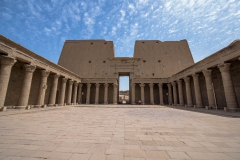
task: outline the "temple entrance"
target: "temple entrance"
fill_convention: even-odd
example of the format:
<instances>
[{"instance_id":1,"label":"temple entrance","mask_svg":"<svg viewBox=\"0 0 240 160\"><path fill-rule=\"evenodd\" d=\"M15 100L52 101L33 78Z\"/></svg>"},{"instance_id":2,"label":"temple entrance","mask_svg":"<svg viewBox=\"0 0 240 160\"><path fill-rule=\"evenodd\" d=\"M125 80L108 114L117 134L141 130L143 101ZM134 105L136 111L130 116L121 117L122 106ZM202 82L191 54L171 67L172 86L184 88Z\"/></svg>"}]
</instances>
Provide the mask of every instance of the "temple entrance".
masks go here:
<instances>
[{"instance_id":1,"label":"temple entrance","mask_svg":"<svg viewBox=\"0 0 240 160\"><path fill-rule=\"evenodd\" d=\"M129 84L130 80L130 76L129 73L119 73L119 80L118 85L119 83L118 94L118 104L130 104L130 82Z\"/></svg>"}]
</instances>

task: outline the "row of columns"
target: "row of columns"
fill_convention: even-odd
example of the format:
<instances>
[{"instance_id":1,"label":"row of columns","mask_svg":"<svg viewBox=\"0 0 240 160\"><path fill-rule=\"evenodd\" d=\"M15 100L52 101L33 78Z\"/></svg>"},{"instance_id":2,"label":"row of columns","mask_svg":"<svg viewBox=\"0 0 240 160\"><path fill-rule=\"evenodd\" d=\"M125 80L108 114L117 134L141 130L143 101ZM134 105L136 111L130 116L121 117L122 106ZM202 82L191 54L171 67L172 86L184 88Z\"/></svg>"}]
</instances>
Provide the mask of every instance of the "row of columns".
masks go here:
<instances>
[{"instance_id":1,"label":"row of columns","mask_svg":"<svg viewBox=\"0 0 240 160\"><path fill-rule=\"evenodd\" d=\"M153 88L154 84L152 83L147 84L149 85L150 91L150 103L153 104L154 104L154 93ZM144 83L140 83L139 85L141 89L141 103L144 104L145 104L145 100L144 91L145 84ZM162 85L164 84L160 83L158 84L159 88L160 103L161 105L165 104L163 102L163 92ZM135 88L136 84L134 82L132 85L132 104L135 104L136 100L135 102Z\"/></svg>"},{"instance_id":2,"label":"row of columns","mask_svg":"<svg viewBox=\"0 0 240 160\"><path fill-rule=\"evenodd\" d=\"M117 104L118 89L118 85L119 84L115 83L113 85L113 104ZM108 88L109 84L107 83L105 83L104 86L104 104L108 104ZM95 83L96 90L95 91L95 104L98 104L99 102L99 88L101 84L99 83ZM86 100L86 104L90 104L90 93L91 85L92 85L91 83L87 83L87 87ZM80 94L79 97L79 102L81 105L82 101L82 95ZM79 93L81 93L82 93L82 84L80 84L79 89Z\"/></svg>"},{"instance_id":3,"label":"row of columns","mask_svg":"<svg viewBox=\"0 0 240 160\"><path fill-rule=\"evenodd\" d=\"M230 70L230 63L223 63L225 64L218 65L219 71L220 69L223 84L224 92L228 109L233 111L238 110L238 106L233 84L231 77ZM216 106L216 102L213 84L212 79L212 69L202 70L203 76L204 74L206 84L208 101L208 107L213 108L217 107ZM177 98L179 98L179 104L184 106L183 95L182 80L178 80L174 82L168 84L169 94L169 100L170 104L172 102L171 91L171 87L173 87L173 98L174 104L175 106L178 102L177 103ZM200 92L199 74L194 74L192 75L194 86L194 90L196 101L196 107L200 108L203 107L201 91ZM182 79L184 80L186 86L186 90L187 106L193 106L192 96L191 92L190 77L186 77ZM177 82L178 90L179 94L178 95L180 97L177 97L177 93L176 82Z\"/></svg>"},{"instance_id":4,"label":"row of columns","mask_svg":"<svg viewBox=\"0 0 240 160\"><path fill-rule=\"evenodd\" d=\"M0 56L0 62L1 66L0 73L0 107L4 106L7 90L8 85L12 67L16 62L15 58L6 56ZM21 88L20 96L18 101L18 105L14 108L19 109L25 108L28 104L33 74L36 68L36 66L29 64L24 64L24 76ZM50 73L50 71L46 70L41 70L41 79L40 83L37 97L37 101L35 107L40 107L44 105L45 95L47 87L47 79ZM69 83L68 91L67 104L76 104L77 90L78 84L80 83L75 82L74 81L70 79L68 85ZM56 101L56 97L58 82L58 80L60 76L59 74L54 74L53 79L51 91L50 93L49 106L51 106L55 105ZM65 93L67 78L63 77L62 80L61 90L60 92L59 105L64 105ZM73 81L74 83L74 87L73 98L72 97L72 87Z\"/></svg>"},{"instance_id":5,"label":"row of columns","mask_svg":"<svg viewBox=\"0 0 240 160\"><path fill-rule=\"evenodd\" d=\"M230 73L230 63L226 63L218 66L222 76L224 91L225 96L227 104L227 108L231 110L238 110L238 106L233 84ZM17 61L12 57L4 56L0 56L1 67L0 72L0 107L4 106L5 99L10 76L12 67ZM36 68L36 66L29 64L24 64L24 76L20 95L17 108L22 108L28 105L29 96L31 87L32 79L33 74ZM168 100L169 104L177 104L179 99L179 104L182 105L184 104L183 97L183 92L182 81L181 79L174 82L168 84ZM213 85L212 78L212 70L209 69L202 71L205 78L209 107L214 108L216 107L215 102ZM50 72L46 70L41 70L41 80L39 88L36 106L40 106L44 105L45 94L47 87L47 79ZM77 98L77 92L81 95L82 91L82 84L69 79L68 95L67 100L67 104L76 104ZM194 88L195 95L196 101L196 107L203 107L202 98L200 89L199 78L199 74L193 74ZM57 87L58 85L59 74L55 74L53 79L49 102L50 106L55 104L56 100ZM183 78L186 85L187 106L193 106L190 81L190 77ZM67 78L63 77L61 87L59 102L60 105L64 105ZM113 93L113 103L117 105L117 100L118 84L115 83ZM150 98L151 104L154 104L153 83L149 83L150 91ZM104 84L104 103L107 104L108 90L108 84ZM87 85L87 97L86 103L89 104L90 100L90 89L91 85L89 82ZM163 96L162 85L160 82L159 85L160 104L163 104ZM96 92L95 103L98 104L99 92L99 88L100 84L96 82ZM141 83L140 85L141 89L141 100L144 105L144 88L145 84ZM135 83L132 86L132 103L135 104ZM179 93L177 98L177 85L178 87L178 91ZM80 95L78 102L82 101ZM79 85L79 90L77 91L78 86ZM72 87L73 89L73 96L72 93ZM173 86L173 94L172 92L172 88Z\"/></svg>"},{"instance_id":6,"label":"row of columns","mask_svg":"<svg viewBox=\"0 0 240 160\"><path fill-rule=\"evenodd\" d=\"M186 98L187 100L186 105L189 106L194 106L191 91L190 77L184 77L184 78L177 80L167 84L168 88L168 102L171 106L172 104L177 105L184 105L183 90L182 81L186 82L185 83L186 89ZM227 104L227 108L230 110L238 110L238 106L233 84L231 77L230 70L230 63L223 63L225 64L218 65L219 71L220 69L224 90L224 92ZM203 75L204 75L206 84L208 101L209 105L207 106L211 108L216 108L215 96L212 79L212 70L209 69L202 71ZM194 90L196 101L196 107L200 108L203 107L201 91L200 89L199 74L194 74L192 75L194 86ZM150 91L150 103L154 105L154 102L153 83L149 83ZM142 104L145 104L144 90L145 84L141 82L140 86L141 90L141 98ZM160 103L162 106L163 102L163 94L162 83L158 83L159 89ZM136 84L134 82L132 85L132 104L135 104L135 88ZM178 89L178 94L177 92Z\"/></svg>"}]
</instances>

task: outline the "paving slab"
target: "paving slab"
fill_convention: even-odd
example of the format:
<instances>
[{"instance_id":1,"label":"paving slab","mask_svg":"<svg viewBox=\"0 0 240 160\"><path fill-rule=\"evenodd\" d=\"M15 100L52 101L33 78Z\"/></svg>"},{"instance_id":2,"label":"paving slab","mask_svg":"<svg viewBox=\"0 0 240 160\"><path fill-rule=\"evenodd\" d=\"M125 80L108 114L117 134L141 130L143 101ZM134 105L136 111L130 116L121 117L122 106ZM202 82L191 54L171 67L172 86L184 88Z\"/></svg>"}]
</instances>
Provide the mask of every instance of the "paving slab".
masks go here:
<instances>
[{"instance_id":1,"label":"paving slab","mask_svg":"<svg viewBox=\"0 0 240 160\"><path fill-rule=\"evenodd\" d=\"M127 107L131 105L124 105L124 107L117 105L108 105L104 107L100 105L89 106L68 107L64 106L53 109L45 110L35 110L29 113L29 110L16 112L10 114L11 111L6 111L4 116L0 116L0 159L66 159L72 160L76 159L97 160L109 160L113 159L134 160L173 159L228 159L232 160L239 159L240 151L240 117L218 114L209 114L201 112L194 112L190 110L165 106L153 107L149 105L138 105Z\"/></svg>"}]
</instances>

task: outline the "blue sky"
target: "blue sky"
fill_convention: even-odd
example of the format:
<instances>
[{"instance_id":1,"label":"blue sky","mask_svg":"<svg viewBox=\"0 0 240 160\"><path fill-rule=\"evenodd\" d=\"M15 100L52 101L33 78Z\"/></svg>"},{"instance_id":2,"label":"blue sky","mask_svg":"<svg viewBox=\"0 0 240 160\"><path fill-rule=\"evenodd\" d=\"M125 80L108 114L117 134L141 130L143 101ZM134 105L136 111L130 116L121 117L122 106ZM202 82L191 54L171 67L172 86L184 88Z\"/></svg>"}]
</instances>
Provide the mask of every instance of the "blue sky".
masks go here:
<instances>
[{"instance_id":1,"label":"blue sky","mask_svg":"<svg viewBox=\"0 0 240 160\"><path fill-rule=\"evenodd\" d=\"M0 0L0 33L25 47L46 58L56 63L58 61L63 44L65 40L76 39L104 39L114 41L115 51L116 56L129 57L133 56L133 51L135 40L147 40L151 39L165 41L187 39L195 62L204 58L226 46L235 39L239 39L240 31L240 0L118 0L28 0Z\"/></svg>"}]
</instances>

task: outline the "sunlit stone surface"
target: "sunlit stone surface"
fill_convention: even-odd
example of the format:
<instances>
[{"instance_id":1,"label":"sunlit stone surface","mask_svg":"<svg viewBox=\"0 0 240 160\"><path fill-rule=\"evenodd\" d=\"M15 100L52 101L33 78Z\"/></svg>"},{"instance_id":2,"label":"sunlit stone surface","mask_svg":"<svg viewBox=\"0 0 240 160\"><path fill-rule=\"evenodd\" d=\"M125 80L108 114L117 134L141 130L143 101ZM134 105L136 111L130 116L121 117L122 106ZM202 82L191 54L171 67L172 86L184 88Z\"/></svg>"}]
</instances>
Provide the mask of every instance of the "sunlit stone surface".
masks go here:
<instances>
[{"instance_id":1,"label":"sunlit stone surface","mask_svg":"<svg viewBox=\"0 0 240 160\"><path fill-rule=\"evenodd\" d=\"M130 106L124 105L123 107L112 105L104 106L96 105L85 107L64 107L46 111L23 114L4 116L0 116L0 138L0 159L52 159L83 160L141 160L164 159L224 159L231 160L240 158L240 127L239 118L213 115L188 111L161 106L157 106L153 109L143 105L139 106ZM137 108L129 108L131 107L139 107Z\"/></svg>"}]
</instances>

